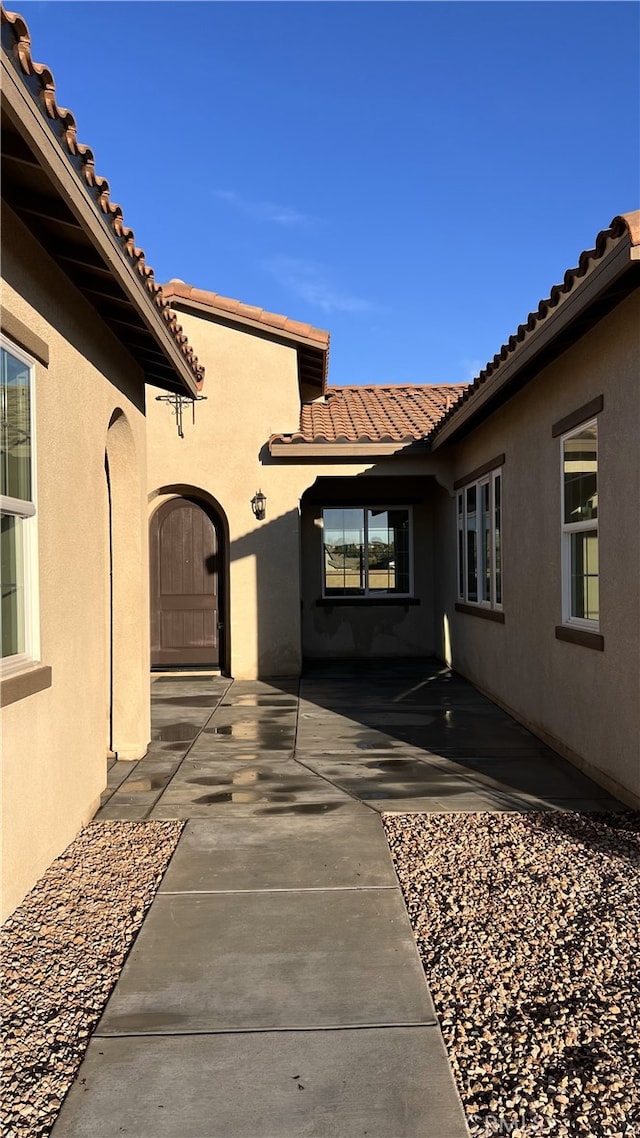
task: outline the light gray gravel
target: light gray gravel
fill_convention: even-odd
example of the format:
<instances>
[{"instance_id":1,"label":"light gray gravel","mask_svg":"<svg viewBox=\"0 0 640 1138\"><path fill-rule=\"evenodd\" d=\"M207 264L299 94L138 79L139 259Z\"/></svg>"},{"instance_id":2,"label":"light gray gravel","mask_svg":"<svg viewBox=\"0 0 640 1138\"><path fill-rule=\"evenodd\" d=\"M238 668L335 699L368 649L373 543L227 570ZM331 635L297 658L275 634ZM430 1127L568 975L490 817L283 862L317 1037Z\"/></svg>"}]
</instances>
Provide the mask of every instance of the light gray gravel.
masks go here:
<instances>
[{"instance_id":1,"label":"light gray gravel","mask_svg":"<svg viewBox=\"0 0 640 1138\"><path fill-rule=\"evenodd\" d=\"M0 1004L3 1032L1 1133L9 1138L41 1138L50 1132L62 1102L84 1055L90 1037L179 839L183 826L181 822L117 822L92 823L57 859L2 928L0 936L2 967L2 994Z\"/></svg>"},{"instance_id":2,"label":"light gray gravel","mask_svg":"<svg viewBox=\"0 0 640 1138\"><path fill-rule=\"evenodd\" d=\"M535 814L386 815L383 821L471 1131L474 1136L505 1134L513 1137L549 1134L563 1138L628 1138L640 1135L640 813L586 815L551 812Z\"/></svg>"}]
</instances>

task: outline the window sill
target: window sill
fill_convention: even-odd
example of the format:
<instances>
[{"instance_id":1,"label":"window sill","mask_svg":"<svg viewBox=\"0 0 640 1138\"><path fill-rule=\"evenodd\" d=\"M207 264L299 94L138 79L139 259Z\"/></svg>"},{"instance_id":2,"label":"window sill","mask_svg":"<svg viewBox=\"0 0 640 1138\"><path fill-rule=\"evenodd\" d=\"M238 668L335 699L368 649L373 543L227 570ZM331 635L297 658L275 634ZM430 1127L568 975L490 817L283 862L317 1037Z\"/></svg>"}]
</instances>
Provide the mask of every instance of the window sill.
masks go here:
<instances>
[{"instance_id":1,"label":"window sill","mask_svg":"<svg viewBox=\"0 0 640 1138\"><path fill-rule=\"evenodd\" d=\"M316 599L315 606L322 607L346 606L357 607L400 606L404 607L420 605L420 598L387 596L381 597L359 596L351 597L323 597Z\"/></svg>"},{"instance_id":2,"label":"window sill","mask_svg":"<svg viewBox=\"0 0 640 1138\"><path fill-rule=\"evenodd\" d=\"M475 605L456 602L455 607L455 611L497 623L505 624L505 615L503 611L494 609L486 608L479 605Z\"/></svg>"},{"instance_id":3,"label":"window sill","mask_svg":"<svg viewBox=\"0 0 640 1138\"><path fill-rule=\"evenodd\" d=\"M562 625L555 628L555 635L556 639L570 643L576 644L599 651L604 651L604 637L599 633L589 631L566 625Z\"/></svg>"},{"instance_id":4,"label":"window sill","mask_svg":"<svg viewBox=\"0 0 640 1138\"><path fill-rule=\"evenodd\" d=\"M52 670L50 666L36 664L20 672L0 678L0 707L4 707L50 687L52 683Z\"/></svg>"}]
</instances>

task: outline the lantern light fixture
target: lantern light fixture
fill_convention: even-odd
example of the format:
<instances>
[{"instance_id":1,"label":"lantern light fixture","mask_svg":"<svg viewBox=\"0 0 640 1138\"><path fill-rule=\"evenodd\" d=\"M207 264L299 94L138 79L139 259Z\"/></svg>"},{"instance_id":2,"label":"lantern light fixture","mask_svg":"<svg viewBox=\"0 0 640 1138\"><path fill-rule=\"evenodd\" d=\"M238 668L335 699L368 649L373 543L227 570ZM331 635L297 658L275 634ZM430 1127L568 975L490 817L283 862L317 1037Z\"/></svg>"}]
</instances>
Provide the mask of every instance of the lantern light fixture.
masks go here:
<instances>
[{"instance_id":1,"label":"lantern light fixture","mask_svg":"<svg viewBox=\"0 0 640 1138\"><path fill-rule=\"evenodd\" d=\"M266 513L266 497L260 489L258 489L251 500L251 505L253 513L257 520L264 520Z\"/></svg>"}]
</instances>

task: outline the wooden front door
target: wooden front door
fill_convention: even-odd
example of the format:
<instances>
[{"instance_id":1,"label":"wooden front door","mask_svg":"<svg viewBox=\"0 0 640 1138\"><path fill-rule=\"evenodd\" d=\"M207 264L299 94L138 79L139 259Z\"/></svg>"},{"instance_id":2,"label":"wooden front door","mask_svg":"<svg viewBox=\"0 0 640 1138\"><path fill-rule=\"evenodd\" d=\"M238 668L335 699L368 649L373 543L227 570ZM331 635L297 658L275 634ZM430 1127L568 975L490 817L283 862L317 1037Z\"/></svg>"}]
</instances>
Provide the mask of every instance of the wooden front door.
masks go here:
<instances>
[{"instance_id":1,"label":"wooden front door","mask_svg":"<svg viewBox=\"0 0 640 1138\"><path fill-rule=\"evenodd\" d=\"M151 666L169 668L176 666L201 665L218 666L220 659L219 645L218 544L216 529L207 512L198 503L182 498L175 498L162 505L152 517L150 537L151 593Z\"/></svg>"}]
</instances>

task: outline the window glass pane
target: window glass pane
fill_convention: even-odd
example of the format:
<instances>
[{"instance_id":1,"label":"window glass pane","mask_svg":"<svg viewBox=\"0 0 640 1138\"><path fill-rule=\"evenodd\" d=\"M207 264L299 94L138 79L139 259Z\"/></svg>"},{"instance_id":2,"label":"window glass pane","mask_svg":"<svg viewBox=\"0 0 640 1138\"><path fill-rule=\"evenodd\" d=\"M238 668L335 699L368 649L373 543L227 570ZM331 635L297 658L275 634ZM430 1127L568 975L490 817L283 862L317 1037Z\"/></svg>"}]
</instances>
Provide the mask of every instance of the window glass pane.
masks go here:
<instances>
[{"instance_id":1,"label":"window glass pane","mask_svg":"<svg viewBox=\"0 0 640 1138\"><path fill-rule=\"evenodd\" d=\"M478 601L478 580L477 561L478 545L477 540L476 487L475 485L466 489L466 542L467 564L467 599L471 601Z\"/></svg>"},{"instance_id":2,"label":"window glass pane","mask_svg":"<svg viewBox=\"0 0 640 1138\"><path fill-rule=\"evenodd\" d=\"M364 513L362 509L339 509L331 508L323 510L324 548L324 575L325 591L327 595L364 593Z\"/></svg>"},{"instance_id":3,"label":"window glass pane","mask_svg":"<svg viewBox=\"0 0 640 1138\"><path fill-rule=\"evenodd\" d=\"M482 586L482 600L491 601L491 569L490 536L491 527L490 514L490 489L488 481L479 487L481 512L480 545L480 559L481 569L480 578Z\"/></svg>"},{"instance_id":4,"label":"window glass pane","mask_svg":"<svg viewBox=\"0 0 640 1138\"><path fill-rule=\"evenodd\" d=\"M563 443L564 507L564 523L569 524L597 518L597 428L595 423L582 428Z\"/></svg>"},{"instance_id":5,"label":"window glass pane","mask_svg":"<svg viewBox=\"0 0 640 1138\"><path fill-rule=\"evenodd\" d=\"M495 589L495 604L502 604L501 567L501 475L497 474L494 480L494 567Z\"/></svg>"},{"instance_id":6,"label":"window glass pane","mask_svg":"<svg viewBox=\"0 0 640 1138\"><path fill-rule=\"evenodd\" d=\"M571 616L592 620L599 620L598 542L598 535L596 530L570 533L571 565Z\"/></svg>"},{"instance_id":7,"label":"window glass pane","mask_svg":"<svg viewBox=\"0 0 640 1138\"><path fill-rule=\"evenodd\" d=\"M1 611L2 625L1 632L2 654L3 658L25 652L24 629L24 580L22 550L22 530L24 523L22 519L8 515L2 515L0 526L0 566L1 592Z\"/></svg>"},{"instance_id":8,"label":"window glass pane","mask_svg":"<svg viewBox=\"0 0 640 1138\"><path fill-rule=\"evenodd\" d=\"M367 513L368 546L367 551L368 587L370 592L401 593L409 593L409 515L407 510L396 510L370 509Z\"/></svg>"},{"instance_id":9,"label":"window glass pane","mask_svg":"<svg viewBox=\"0 0 640 1138\"><path fill-rule=\"evenodd\" d=\"M457 497L457 513L458 567L458 597L464 598L464 542L463 519L463 497L460 492Z\"/></svg>"},{"instance_id":10,"label":"window glass pane","mask_svg":"<svg viewBox=\"0 0 640 1138\"><path fill-rule=\"evenodd\" d=\"M30 376L30 367L2 347L1 354L0 416L0 494L29 501L32 495L31 484Z\"/></svg>"}]
</instances>

